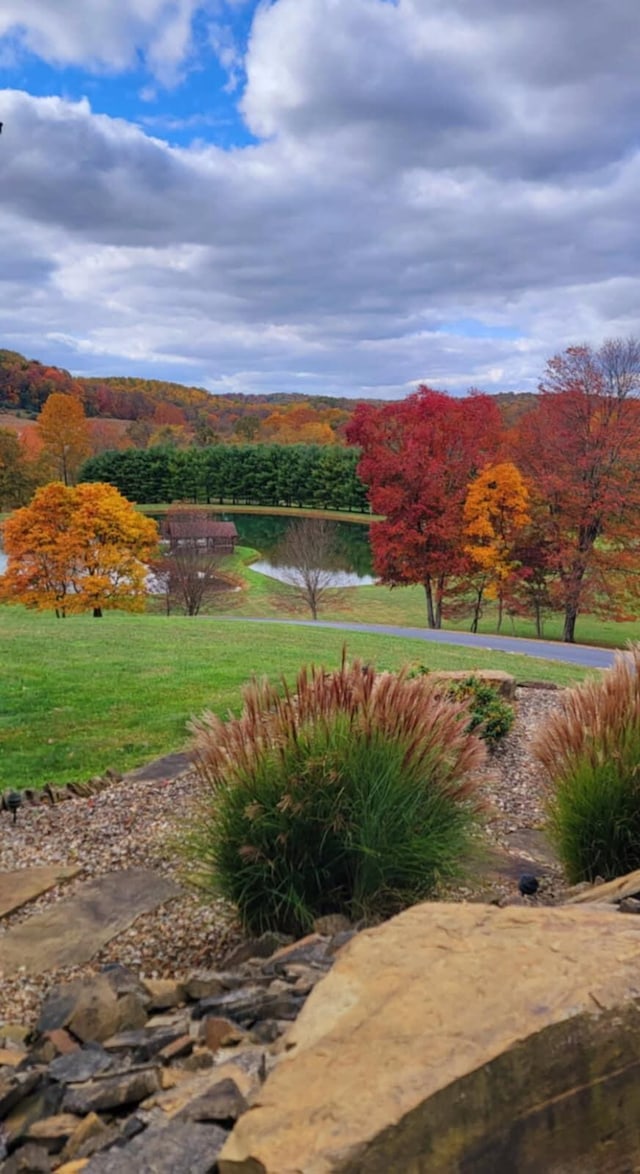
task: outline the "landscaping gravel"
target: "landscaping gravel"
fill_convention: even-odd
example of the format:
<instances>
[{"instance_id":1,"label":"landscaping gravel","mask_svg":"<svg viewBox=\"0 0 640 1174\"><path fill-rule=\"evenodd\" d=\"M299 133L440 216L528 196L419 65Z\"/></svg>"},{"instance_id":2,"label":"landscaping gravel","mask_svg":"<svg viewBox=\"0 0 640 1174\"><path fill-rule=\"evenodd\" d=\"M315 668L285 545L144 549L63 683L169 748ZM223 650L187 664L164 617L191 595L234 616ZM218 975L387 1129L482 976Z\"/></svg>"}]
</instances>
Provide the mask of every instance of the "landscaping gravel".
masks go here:
<instances>
[{"instance_id":1,"label":"landscaping gravel","mask_svg":"<svg viewBox=\"0 0 640 1174\"><path fill-rule=\"evenodd\" d=\"M125 780L88 799L72 799L55 806L22 807L15 826L7 813L1 813L0 871L54 863L80 865L81 872L73 881L63 883L3 920L0 933L53 902L69 895L87 878L122 868L154 868L179 880L179 863L171 840L188 814L198 789L196 777L187 772L177 779L157 782ZM216 967L242 936L232 911L222 900L205 903L197 896L185 891L185 895L138 919L129 930L116 937L87 967L52 971L36 978L12 978L0 982L0 1021L31 1023L44 991L53 983L96 971L105 962L118 961L149 977L178 977L197 967ZM482 773L482 789L490 807L488 833L495 843L507 847L511 831L538 828L542 825L545 787L542 773L530 755L531 736L560 703L561 692L547 689L517 689L517 718L510 734L490 757ZM471 891L459 888L450 891L449 899L465 898ZM498 879L495 885L497 898L510 889Z\"/></svg>"}]
</instances>

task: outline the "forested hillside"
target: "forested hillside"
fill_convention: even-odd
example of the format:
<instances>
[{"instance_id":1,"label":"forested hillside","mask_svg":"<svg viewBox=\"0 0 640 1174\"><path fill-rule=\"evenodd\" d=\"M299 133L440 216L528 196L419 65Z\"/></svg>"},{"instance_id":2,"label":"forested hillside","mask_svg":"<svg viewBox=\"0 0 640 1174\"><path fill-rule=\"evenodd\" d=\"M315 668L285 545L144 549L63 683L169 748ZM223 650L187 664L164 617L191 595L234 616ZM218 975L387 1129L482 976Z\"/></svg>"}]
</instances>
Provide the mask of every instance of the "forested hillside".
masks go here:
<instances>
[{"instance_id":1,"label":"forested hillside","mask_svg":"<svg viewBox=\"0 0 640 1174\"><path fill-rule=\"evenodd\" d=\"M222 443L345 444L345 429L354 411L354 399L284 394L250 395L233 394L213 395L203 389L170 382L133 377L75 378L68 371L28 359L16 352L0 349L0 425L20 429L19 420L36 419L51 393L73 394L81 400L88 420L109 422L102 427L92 426L92 435L98 437L96 448L147 447L168 443L178 447ZM535 395L506 393L494 396L507 426L515 425L535 401ZM123 422L114 429L114 420ZM1 420L7 413L14 418Z\"/></svg>"}]
</instances>

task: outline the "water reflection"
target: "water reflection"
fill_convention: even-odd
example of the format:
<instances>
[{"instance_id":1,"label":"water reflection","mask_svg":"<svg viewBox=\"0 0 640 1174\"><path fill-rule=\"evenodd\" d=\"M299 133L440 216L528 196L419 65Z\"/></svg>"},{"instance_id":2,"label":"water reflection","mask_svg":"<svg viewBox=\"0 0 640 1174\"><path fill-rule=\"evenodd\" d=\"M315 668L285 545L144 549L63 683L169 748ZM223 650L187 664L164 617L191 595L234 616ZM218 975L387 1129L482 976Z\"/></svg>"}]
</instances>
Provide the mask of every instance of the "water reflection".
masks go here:
<instances>
[{"instance_id":1,"label":"water reflection","mask_svg":"<svg viewBox=\"0 0 640 1174\"><path fill-rule=\"evenodd\" d=\"M257 560L251 564L251 569L276 580L290 584L295 583L302 585L304 581L302 574L296 568L273 564L265 560ZM369 586L375 584L375 579L370 575L360 576L353 572L337 570L333 571L327 570L323 579L323 586L338 588Z\"/></svg>"}]
</instances>

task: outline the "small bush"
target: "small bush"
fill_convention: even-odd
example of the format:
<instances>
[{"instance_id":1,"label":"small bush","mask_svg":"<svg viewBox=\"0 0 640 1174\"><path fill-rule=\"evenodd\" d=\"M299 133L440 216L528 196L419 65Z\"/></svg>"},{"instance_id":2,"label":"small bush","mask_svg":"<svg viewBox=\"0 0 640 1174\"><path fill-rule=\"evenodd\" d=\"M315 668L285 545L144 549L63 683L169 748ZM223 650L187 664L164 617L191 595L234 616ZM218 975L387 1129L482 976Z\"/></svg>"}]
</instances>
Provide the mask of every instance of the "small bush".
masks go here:
<instances>
[{"instance_id":1,"label":"small bush","mask_svg":"<svg viewBox=\"0 0 640 1174\"><path fill-rule=\"evenodd\" d=\"M296 933L308 930L316 916L341 911L354 920L384 917L431 894L440 879L455 874L477 824L480 807L471 773L483 759L483 745L463 728L464 707L438 697L429 682L388 674L379 675L357 662L328 674L316 669L300 671L295 694L253 681L246 691L242 717L224 722L209 713L194 723L196 768L206 785L204 802L185 842L194 881L235 903L249 932L277 929Z\"/></svg>"},{"instance_id":2,"label":"small bush","mask_svg":"<svg viewBox=\"0 0 640 1174\"><path fill-rule=\"evenodd\" d=\"M515 717L514 709L503 698L497 688L471 674L466 678L446 683L446 695L456 701L468 702L469 714L467 730L475 733L484 740L492 750L499 741L507 735L513 724ZM425 666L419 666L415 672L419 675L426 675L430 672Z\"/></svg>"},{"instance_id":3,"label":"small bush","mask_svg":"<svg viewBox=\"0 0 640 1174\"><path fill-rule=\"evenodd\" d=\"M534 746L534 752L547 771L551 784L548 801L548 829L571 882L592 881L599 876L607 880L640 868L640 646L634 646L628 654L617 656L614 667L600 679L588 681L567 693L562 710L548 719Z\"/></svg>"}]
</instances>

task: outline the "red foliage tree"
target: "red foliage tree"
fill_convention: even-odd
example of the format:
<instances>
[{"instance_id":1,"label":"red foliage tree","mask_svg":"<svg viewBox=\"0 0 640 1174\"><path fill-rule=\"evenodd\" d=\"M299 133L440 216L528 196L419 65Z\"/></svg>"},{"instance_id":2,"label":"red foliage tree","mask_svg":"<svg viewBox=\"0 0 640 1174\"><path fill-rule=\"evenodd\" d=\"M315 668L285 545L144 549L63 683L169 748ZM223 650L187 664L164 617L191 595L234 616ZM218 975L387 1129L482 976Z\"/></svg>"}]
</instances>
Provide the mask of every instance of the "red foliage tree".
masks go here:
<instances>
[{"instance_id":1,"label":"red foliage tree","mask_svg":"<svg viewBox=\"0 0 640 1174\"><path fill-rule=\"evenodd\" d=\"M597 352L586 346L571 348L549 361L537 408L521 420L517 445L517 461L536 489L544 505L546 539L556 577L556 597L564 612L563 640L574 642L577 615L586 608L611 615L612 607L619 617L639 593L637 536L640 513L640 406L634 397L640 389L640 342L631 339L607 341Z\"/></svg>"},{"instance_id":2,"label":"red foliage tree","mask_svg":"<svg viewBox=\"0 0 640 1174\"><path fill-rule=\"evenodd\" d=\"M423 387L403 401L379 407L360 403L347 429L348 442L363 448L358 473L368 487L368 496L374 512L384 515L384 520L371 524L371 540L376 573L389 585L422 584L425 590L429 628L441 627L442 605L448 581L465 573L468 563L463 536L463 509L468 483L480 467L495 456L500 441L501 421L497 406L490 397L476 392L463 399L452 399L444 393Z\"/></svg>"}]
</instances>

